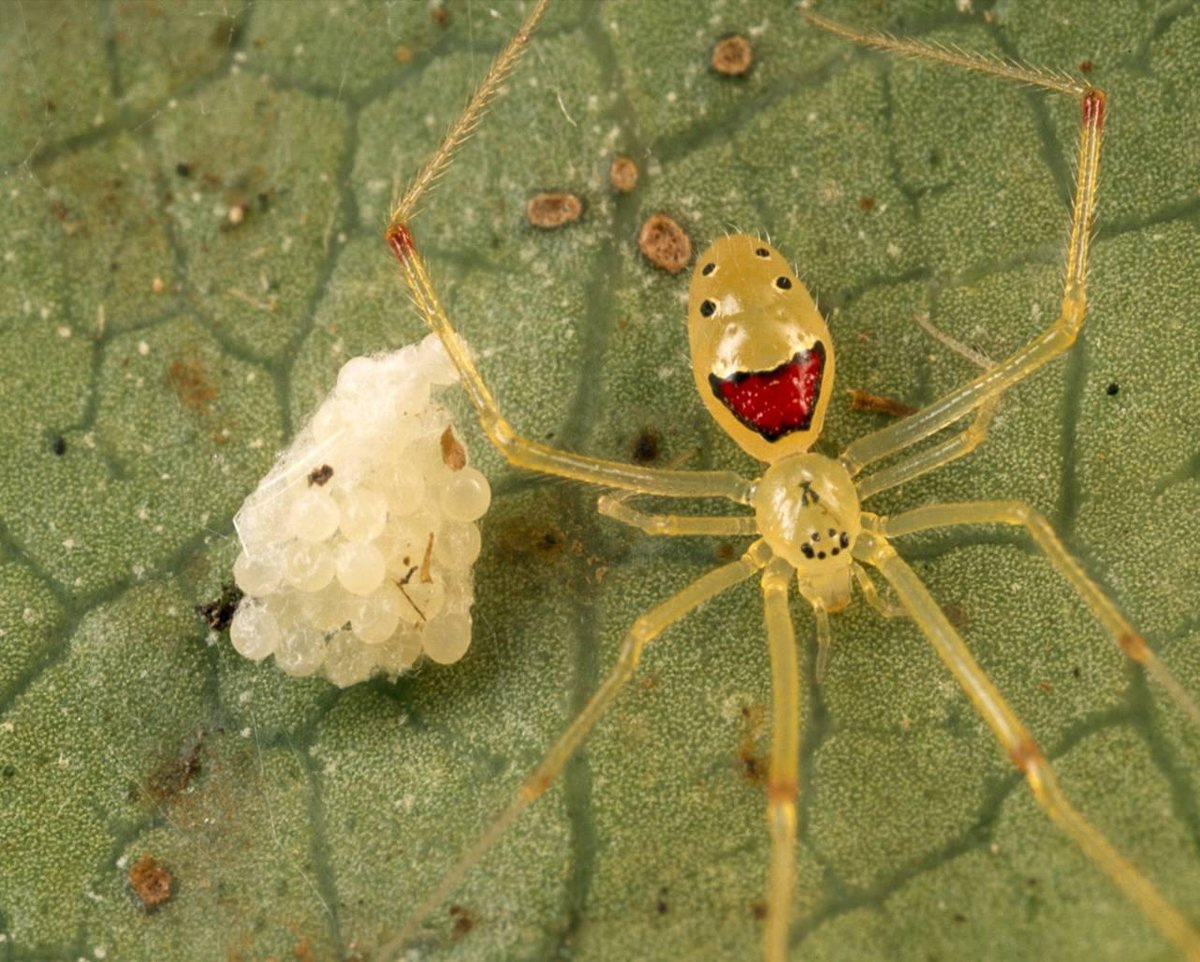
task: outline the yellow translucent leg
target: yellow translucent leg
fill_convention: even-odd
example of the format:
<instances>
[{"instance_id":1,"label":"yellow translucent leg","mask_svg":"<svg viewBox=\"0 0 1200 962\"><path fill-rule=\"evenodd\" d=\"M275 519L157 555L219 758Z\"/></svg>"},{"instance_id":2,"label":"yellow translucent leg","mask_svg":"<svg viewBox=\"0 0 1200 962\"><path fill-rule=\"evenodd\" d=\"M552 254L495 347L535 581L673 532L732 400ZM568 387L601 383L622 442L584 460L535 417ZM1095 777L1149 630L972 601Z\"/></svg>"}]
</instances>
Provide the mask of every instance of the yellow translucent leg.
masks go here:
<instances>
[{"instance_id":1,"label":"yellow translucent leg","mask_svg":"<svg viewBox=\"0 0 1200 962\"><path fill-rule=\"evenodd\" d=\"M1068 802L1058 786L1054 772L1033 739L971 655L963 641L912 569L898 557L885 537L865 530L855 544L855 557L878 568L896 592L899 599L978 710L1013 763L1022 771L1034 796L1053 822L1109 877L1163 935L1173 942L1190 962L1200 962L1200 934L1113 845Z\"/></svg>"},{"instance_id":2,"label":"yellow translucent leg","mask_svg":"<svg viewBox=\"0 0 1200 962\"><path fill-rule=\"evenodd\" d=\"M1081 98L1082 115L1071 227L1060 314L1052 326L1015 353L956 390L913 415L850 443L839 458L853 475L867 465L890 456L938 432L998 396L1074 344L1086 314L1086 278L1088 253L1093 224L1102 132L1106 102L1103 92L1050 72L925 43L857 31L807 11L801 11L811 23L861 45L969 70ZM952 448L941 450L941 460L922 467L920 473L966 452Z\"/></svg>"},{"instance_id":3,"label":"yellow translucent leg","mask_svg":"<svg viewBox=\"0 0 1200 962\"><path fill-rule=\"evenodd\" d=\"M882 616L889 619L901 617L905 617L907 613L903 608L882 597L873 581L863 566L857 563L853 563L852 570L854 576L866 601Z\"/></svg>"},{"instance_id":4,"label":"yellow translucent leg","mask_svg":"<svg viewBox=\"0 0 1200 962\"><path fill-rule=\"evenodd\" d=\"M764 931L764 957L767 962L783 962L787 959L794 872L799 751L800 709L799 672L795 637L788 605L788 585L795 572L783 559L775 559L768 566L762 581L765 615L772 674L772 736L767 815L771 846L766 917Z\"/></svg>"},{"instance_id":5,"label":"yellow translucent leg","mask_svg":"<svg viewBox=\"0 0 1200 962\"><path fill-rule=\"evenodd\" d=\"M857 484L860 502L883 491L891 489L939 468L972 452L986 439L998 401L996 396L981 404L969 426L960 433L942 442L907 456L897 462L871 474Z\"/></svg>"},{"instance_id":6,"label":"yellow translucent leg","mask_svg":"<svg viewBox=\"0 0 1200 962\"><path fill-rule=\"evenodd\" d=\"M651 535L664 536L748 536L758 534L755 516L725 517L703 517L649 514L634 508L621 498L606 494L598 499L598 513Z\"/></svg>"},{"instance_id":7,"label":"yellow translucent leg","mask_svg":"<svg viewBox=\"0 0 1200 962\"><path fill-rule=\"evenodd\" d=\"M1163 664L1103 590L1086 574L1078 562L1067 550L1045 517L1025 503L1013 501L936 504L916 509L882 521L882 531L889 539L923 530L961 525L999 524L1023 527L1056 570L1065 578L1105 630L1127 656L1144 667L1148 674L1165 689L1172 700L1200 726L1200 707Z\"/></svg>"},{"instance_id":8,"label":"yellow translucent leg","mask_svg":"<svg viewBox=\"0 0 1200 962\"><path fill-rule=\"evenodd\" d=\"M527 807L544 793L594 726L606 712L635 671L645 646L671 625L680 620L700 605L752 576L770 561L771 555L764 542L758 541L738 560L709 572L636 620L623 639L617 663L595 693L523 783L511 803L488 827L474 844L464 852L431 893L408 918L400 931L381 948L378 958L391 960L415 935L426 917L455 889L472 867L479 862Z\"/></svg>"}]
</instances>

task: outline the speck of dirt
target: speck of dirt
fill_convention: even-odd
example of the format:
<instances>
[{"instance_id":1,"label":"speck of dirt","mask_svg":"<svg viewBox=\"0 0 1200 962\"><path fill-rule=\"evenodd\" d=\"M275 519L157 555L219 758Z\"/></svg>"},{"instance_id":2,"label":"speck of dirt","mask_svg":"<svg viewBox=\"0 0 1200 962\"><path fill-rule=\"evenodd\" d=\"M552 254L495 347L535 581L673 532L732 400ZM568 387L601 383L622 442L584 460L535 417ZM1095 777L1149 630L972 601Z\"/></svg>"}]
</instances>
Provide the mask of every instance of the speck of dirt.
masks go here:
<instances>
[{"instance_id":1,"label":"speck of dirt","mask_svg":"<svg viewBox=\"0 0 1200 962\"><path fill-rule=\"evenodd\" d=\"M711 66L717 73L727 76L740 76L745 74L753 64L754 52L750 42L743 36L734 34L721 39L713 48L711 59Z\"/></svg>"},{"instance_id":2,"label":"speck of dirt","mask_svg":"<svg viewBox=\"0 0 1200 962\"><path fill-rule=\"evenodd\" d=\"M850 396L850 409L854 411L864 411L874 413L880 413L899 418L914 414L917 409L910 405L888 398L880 396L858 389L850 389L848 392Z\"/></svg>"},{"instance_id":3,"label":"speck of dirt","mask_svg":"<svg viewBox=\"0 0 1200 962\"><path fill-rule=\"evenodd\" d=\"M445 466L452 471L462 470L466 466L467 458L465 449L456 437L451 426L447 426L440 439L440 448L442 460Z\"/></svg>"},{"instance_id":4,"label":"speck of dirt","mask_svg":"<svg viewBox=\"0 0 1200 962\"><path fill-rule=\"evenodd\" d=\"M51 442L51 447L52 453L56 456L64 456L67 450L67 443L65 438L60 435L55 435Z\"/></svg>"},{"instance_id":5,"label":"speck of dirt","mask_svg":"<svg viewBox=\"0 0 1200 962\"><path fill-rule=\"evenodd\" d=\"M766 920L767 912L767 904L762 901L755 901L750 904L750 912L753 918L758 921Z\"/></svg>"},{"instance_id":6,"label":"speck of dirt","mask_svg":"<svg viewBox=\"0 0 1200 962\"><path fill-rule=\"evenodd\" d=\"M666 898L669 890L665 886L659 889L655 904L655 909L658 914L665 915L670 910Z\"/></svg>"},{"instance_id":7,"label":"speck of dirt","mask_svg":"<svg viewBox=\"0 0 1200 962\"><path fill-rule=\"evenodd\" d=\"M195 610L205 621L208 628L214 631L221 632L228 628L238 604L243 596L242 591L232 582L228 582L222 586L221 595L217 599L196 606Z\"/></svg>"},{"instance_id":8,"label":"speck of dirt","mask_svg":"<svg viewBox=\"0 0 1200 962\"><path fill-rule=\"evenodd\" d=\"M714 554L717 560L726 561L734 560L735 555L735 546L729 542L720 542L716 548Z\"/></svg>"},{"instance_id":9,"label":"speck of dirt","mask_svg":"<svg viewBox=\"0 0 1200 962\"><path fill-rule=\"evenodd\" d=\"M673 219L665 213L656 213L647 219L641 227L638 238L638 246L644 256L656 267L673 274L683 271L692 257L692 247L690 239L681 226Z\"/></svg>"},{"instance_id":10,"label":"speck of dirt","mask_svg":"<svg viewBox=\"0 0 1200 962\"><path fill-rule=\"evenodd\" d=\"M448 26L451 20L450 14L443 3L438 3L432 6L431 11L431 16L434 22L443 27Z\"/></svg>"},{"instance_id":11,"label":"speck of dirt","mask_svg":"<svg viewBox=\"0 0 1200 962\"><path fill-rule=\"evenodd\" d=\"M959 923L964 923L967 921L967 917L963 913L955 912L952 917L954 922Z\"/></svg>"},{"instance_id":12,"label":"speck of dirt","mask_svg":"<svg viewBox=\"0 0 1200 962\"><path fill-rule=\"evenodd\" d=\"M874 198L869 196L863 196L858 199L858 206L861 211L868 212L874 209L876 203Z\"/></svg>"},{"instance_id":13,"label":"speck of dirt","mask_svg":"<svg viewBox=\"0 0 1200 962\"><path fill-rule=\"evenodd\" d=\"M633 443L631 453L631 459L637 464L648 464L657 461L661 453L661 435L653 427L643 427L638 433Z\"/></svg>"},{"instance_id":14,"label":"speck of dirt","mask_svg":"<svg viewBox=\"0 0 1200 962\"><path fill-rule=\"evenodd\" d=\"M1106 390L1107 395L1112 396L1116 396L1119 392L1120 388L1118 382L1112 382L1107 385Z\"/></svg>"},{"instance_id":15,"label":"speck of dirt","mask_svg":"<svg viewBox=\"0 0 1200 962\"><path fill-rule=\"evenodd\" d=\"M191 174L191 168L189 164L185 162L180 162L176 164L175 173L182 178L188 178Z\"/></svg>"},{"instance_id":16,"label":"speck of dirt","mask_svg":"<svg viewBox=\"0 0 1200 962\"><path fill-rule=\"evenodd\" d=\"M1094 69L1094 62L1089 58L1085 58L1079 63L1078 67L1080 71L1086 74L1091 73Z\"/></svg>"},{"instance_id":17,"label":"speck of dirt","mask_svg":"<svg viewBox=\"0 0 1200 962\"><path fill-rule=\"evenodd\" d=\"M451 941L456 942L461 941L476 925L475 919L465 907L456 904L449 907L449 914L454 920L451 935Z\"/></svg>"},{"instance_id":18,"label":"speck of dirt","mask_svg":"<svg viewBox=\"0 0 1200 962\"><path fill-rule=\"evenodd\" d=\"M638 166L633 159L625 155L617 155L612 160L609 171L609 182L611 187L618 192L625 194L630 193L636 186L640 173Z\"/></svg>"},{"instance_id":19,"label":"speck of dirt","mask_svg":"<svg viewBox=\"0 0 1200 962\"><path fill-rule=\"evenodd\" d=\"M307 480L309 486L324 486L334 475L334 469L329 464L323 464L309 473Z\"/></svg>"},{"instance_id":20,"label":"speck of dirt","mask_svg":"<svg viewBox=\"0 0 1200 962\"><path fill-rule=\"evenodd\" d=\"M528 221L532 226L546 230L555 229L579 220L583 211L583 204L579 197L567 192L541 192L528 199L526 211Z\"/></svg>"},{"instance_id":21,"label":"speck of dirt","mask_svg":"<svg viewBox=\"0 0 1200 962\"><path fill-rule=\"evenodd\" d=\"M217 390L210 380L201 362L195 358L175 360L170 364L167 377L168 383L185 406L200 414L207 414L211 403L217 396Z\"/></svg>"},{"instance_id":22,"label":"speck of dirt","mask_svg":"<svg viewBox=\"0 0 1200 962\"><path fill-rule=\"evenodd\" d=\"M144 853L130 868L127 877L131 888L146 912L154 911L171 899L175 882L173 875L167 867L148 853Z\"/></svg>"},{"instance_id":23,"label":"speck of dirt","mask_svg":"<svg viewBox=\"0 0 1200 962\"><path fill-rule=\"evenodd\" d=\"M1072 677L1078 680L1082 677L1082 672L1080 666L1075 666L1071 669Z\"/></svg>"}]
</instances>

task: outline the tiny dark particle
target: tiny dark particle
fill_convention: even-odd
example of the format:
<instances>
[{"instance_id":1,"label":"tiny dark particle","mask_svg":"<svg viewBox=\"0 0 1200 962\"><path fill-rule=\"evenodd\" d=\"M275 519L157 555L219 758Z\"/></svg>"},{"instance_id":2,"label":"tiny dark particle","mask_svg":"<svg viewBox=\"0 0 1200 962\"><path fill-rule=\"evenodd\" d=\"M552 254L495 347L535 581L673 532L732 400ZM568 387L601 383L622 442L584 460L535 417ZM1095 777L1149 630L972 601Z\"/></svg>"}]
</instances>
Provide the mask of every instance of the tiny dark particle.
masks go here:
<instances>
[{"instance_id":1,"label":"tiny dark particle","mask_svg":"<svg viewBox=\"0 0 1200 962\"><path fill-rule=\"evenodd\" d=\"M1114 396L1118 394L1119 390L1119 386L1116 382L1112 382L1107 385L1106 389L1106 393L1110 396Z\"/></svg>"},{"instance_id":2,"label":"tiny dark particle","mask_svg":"<svg viewBox=\"0 0 1200 962\"><path fill-rule=\"evenodd\" d=\"M307 479L310 486L323 486L334 476L334 469L329 465L325 464L313 470L309 475Z\"/></svg>"},{"instance_id":3,"label":"tiny dark particle","mask_svg":"<svg viewBox=\"0 0 1200 962\"><path fill-rule=\"evenodd\" d=\"M61 435L57 435L52 439L51 449L56 456L62 456L66 453L67 447L66 440Z\"/></svg>"},{"instance_id":4,"label":"tiny dark particle","mask_svg":"<svg viewBox=\"0 0 1200 962\"><path fill-rule=\"evenodd\" d=\"M190 165L184 162L181 162L176 165L176 174L180 177L186 178L190 176L191 172Z\"/></svg>"},{"instance_id":5,"label":"tiny dark particle","mask_svg":"<svg viewBox=\"0 0 1200 962\"><path fill-rule=\"evenodd\" d=\"M243 594L237 586L231 582L222 586L221 596L213 601L202 604L196 606L195 610L204 620L209 629L218 632L224 631L229 625Z\"/></svg>"},{"instance_id":6,"label":"tiny dark particle","mask_svg":"<svg viewBox=\"0 0 1200 962\"><path fill-rule=\"evenodd\" d=\"M647 464L658 460L661 448L661 439L659 433L652 428L646 427L639 432L634 442L631 454L634 462L640 464Z\"/></svg>"}]
</instances>

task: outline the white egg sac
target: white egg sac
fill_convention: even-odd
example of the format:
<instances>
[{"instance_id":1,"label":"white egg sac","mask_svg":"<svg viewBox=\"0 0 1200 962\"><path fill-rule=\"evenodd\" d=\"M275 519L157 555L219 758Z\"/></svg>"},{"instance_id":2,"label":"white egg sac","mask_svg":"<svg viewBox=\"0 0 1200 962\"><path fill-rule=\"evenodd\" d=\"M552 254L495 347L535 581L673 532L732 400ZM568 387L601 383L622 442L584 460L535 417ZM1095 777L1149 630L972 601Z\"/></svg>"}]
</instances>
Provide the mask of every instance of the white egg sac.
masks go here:
<instances>
[{"instance_id":1,"label":"white egg sac","mask_svg":"<svg viewBox=\"0 0 1200 962\"><path fill-rule=\"evenodd\" d=\"M242 548L233 575L244 595L231 624L230 637L236 651L256 662L274 654L276 665L295 677L321 673L342 688L378 674L397 676L423 655L443 664L460 660L471 641L472 567L481 543L476 522L491 501L485 476L467 465L466 450L454 432L450 414L435 400L438 392L458 380L439 340L432 335L392 353L352 359L340 370L335 388L233 519Z\"/></svg>"}]
</instances>

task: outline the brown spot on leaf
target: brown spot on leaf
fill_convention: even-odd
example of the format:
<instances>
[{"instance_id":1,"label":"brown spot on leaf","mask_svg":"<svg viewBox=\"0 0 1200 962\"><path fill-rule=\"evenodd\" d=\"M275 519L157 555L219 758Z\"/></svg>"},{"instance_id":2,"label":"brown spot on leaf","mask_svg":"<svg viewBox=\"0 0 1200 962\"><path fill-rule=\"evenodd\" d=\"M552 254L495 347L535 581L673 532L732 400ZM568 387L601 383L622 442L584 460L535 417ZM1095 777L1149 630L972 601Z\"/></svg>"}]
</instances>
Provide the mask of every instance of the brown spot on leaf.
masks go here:
<instances>
[{"instance_id":1,"label":"brown spot on leaf","mask_svg":"<svg viewBox=\"0 0 1200 962\"><path fill-rule=\"evenodd\" d=\"M868 212L874 209L876 203L874 198L869 196L861 196L858 201L858 206L861 211Z\"/></svg>"},{"instance_id":2,"label":"brown spot on leaf","mask_svg":"<svg viewBox=\"0 0 1200 962\"><path fill-rule=\"evenodd\" d=\"M583 211L582 201L576 195L565 192L541 192L528 199L526 211L528 220L531 225L543 229L554 229L579 220Z\"/></svg>"},{"instance_id":3,"label":"brown spot on leaf","mask_svg":"<svg viewBox=\"0 0 1200 962\"><path fill-rule=\"evenodd\" d=\"M217 391L199 359L194 358L174 360L170 365L167 377L168 383L185 406L200 414L207 414L212 401L217 397Z\"/></svg>"},{"instance_id":4,"label":"brown spot on leaf","mask_svg":"<svg viewBox=\"0 0 1200 962\"><path fill-rule=\"evenodd\" d=\"M745 74L753 64L754 56L753 48L748 40L743 36L735 34L722 39L712 48L711 65L716 72L726 76L740 76Z\"/></svg>"},{"instance_id":5,"label":"brown spot on leaf","mask_svg":"<svg viewBox=\"0 0 1200 962\"><path fill-rule=\"evenodd\" d=\"M144 853L128 870L128 881L133 891L146 911L154 911L171 899L174 882L172 874L164 864L155 859L148 853Z\"/></svg>"},{"instance_id":6,"label":"brown spot on leaf","mask_svg":"<svg viewBox=\"0 0 1200 962\"><path fill-rule=\"evenodd\" d=\"M460 941L475 927L476 922L470 911L463 906L455 904L450 906L449 913L454 920L451 935L451 941L456 942Z\"/></svg>"},{"instance_id":7,"label":"brown spot on leaf","mask_svg":"<svg viewBox=\"0 0 1200 962\"><path fill-rule=\"evenodd\" d=\"M850 410L884 414L894 417L904 417L915 413L917 409L912 406L893 399L876 395L869 392L857 389L848 390L851 399L850 404Z\"/></svg>"},{"instance_id":8,"label":"brown spot on leaf","mask_svg":"<svg viewBox=\"0 0 1200 962\"><path fill-rule=\"evenodd\" d=\"M632 445L631 458L637 464L648 464L657 461L661 453L661 436L656 430L650 427L644 427L638 433Z\"/></svg>"},{"instance_id":9,"label":"brown spot on leaf","mask_svg":"<svg viewBox=\"0 0 1200 962\"><path fill-rule=\"evenodd\" d=\"M769 774L769 761L765 753L759 751L758 740L763 727L764 713L761 705L745 705L741 710L743 725L739 743L738 753L739 769L746 780L758 785L765 785Z\"/></svg>"},{"instance_id":10,"label":"brown spot on leaf","mask_svg":"<svg viewBox=\"0 0 1200 962\"><path fill-rule=\"evenodd\" d=\"M639 231L638 246L642 253L654 266L671 273L678 273L686 267L692 257L692 247L690 239L681 226L666 213L656 213L646 220Z\"/></svg>"},{"instance_id":11,"label":"brown spot on leaf","mask_svg":"<svg viewBox=\"0 0 1200 962\"><path fill-rule=\"evenodd\" d=\"M631 158L625 155L617 155L612 160L609 171L609 182L612 188L620 193L630 193L636 186L640 172L636 162Z\"/></svg>"}]
</instances>

